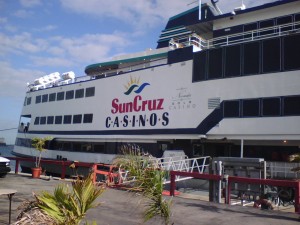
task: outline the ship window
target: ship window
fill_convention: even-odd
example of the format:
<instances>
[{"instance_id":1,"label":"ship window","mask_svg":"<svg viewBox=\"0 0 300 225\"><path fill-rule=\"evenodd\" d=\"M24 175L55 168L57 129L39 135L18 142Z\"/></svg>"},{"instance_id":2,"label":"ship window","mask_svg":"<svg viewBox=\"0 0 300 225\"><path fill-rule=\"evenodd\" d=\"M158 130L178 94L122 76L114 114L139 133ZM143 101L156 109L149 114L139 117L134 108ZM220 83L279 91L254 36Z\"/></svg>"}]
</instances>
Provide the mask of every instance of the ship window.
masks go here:
<instances>
[{"instance_id":1,"label":"ship window","mask_svg":"<svg viewBox=\"0 0 300 225\"><path fill-rule=\"evenodd\" d=\"M76 90L75 94L75 98L83 98L84 96L84 89L79 89L77 90Z\"/></svg>"},{"instance_id":2,"label":"ship window","mask_svg":"<svg viewBox=\"0 0 300 225\"><path fill-rule=\"evenodd\" d=\"M243 117L256 117L260 115L259 104L259 99L246 99L248 100L243 100Z\"/></svg>"},{"instance_id":3,"label":"ship window","mask_svg":"<svg viewBox=\"0 0 300 225\"><path fill-rule=\"evenodd\" d=\"M297 21L298 22L300 22L300 14L296 14L294 19L296 24ZM299 24L295 25L295 29L299 29L300 28L300 24L298 23Z\"/></svg>"},{"instance_id":4,"label":"ship window","mask_svg":"<svg viewBox=\"0 0 300 225\"><path fill-rule=\"evenodd\" d=\"M262 116L280 116L280 98L265 98L263 99L262 100Z\"/></svg>"},{"instance_id":5,"label":"ship window","mask_svg":"<svg viewBox=\"0 0 300 225\"><path fill-rule=\"evenodd\" d=\"M70 151L72 146L70 142L65 142L63 143L62 144L62 150L65 150Z\"/></svg>"},{"instance_id":6,"label":"ship window","mask_svg":"<svg viewBox=\"0 0 300 225\"><path fill-rule=\"evenodd\" d=\"M56 99L56 93L53 93L49 94L49 102L57 100Z\"/></svg>"},{"instance_id":7,"label":"ship window","mask_svg":"<svg viewBox=\"0 0 300 225\"><path fill-rule=\"evenodd\" d=\"M65 92L58 92L57 95L57 101L59 101L64 100Z\"/></svg>"},{"instance_id":8,"label":"ship window","mask_svg":"<svg viewBox=\"0 0 300 225\"><path fill-rule=\"evenodd\" d=\"M272 19L268 20L262 21L260 23L260 29L269 28L269 29L268 29L265 31L260 31L260 35L266 35L274 33L274 29L270 29L271 28L270 27L274 26L274 20Z\"/></svg>"},{"instance_id":9,"label":"ship window","mask_svg":"<svg viewBox=\"0 0 300 225\"><path fill-rule=\"evenodd\" d=\"M193 65L193 81L195 82L200 81L204 81L206 77L206 72L207 64L206 66L207 60L207 51L201 51L194 54Z\"/></svg>"},{"instance_id":10,"label":"ship window","mask_svg":"<svg viewBox=\"0 0 300 225\"><path fill-rule=\"evenodd\" d=\"M222 76L222 67L223 61L222 52L222 48L216 48L218 49L213 49L208 52L209 59L208 62L208 78L210 79L221 78Z\"/></svg>"},{"instance_id":11,"label":"ship window","mask_svg":"<svg viewBox=\"0 0 300 225\"><path fill-rule=\"evenodd\" d=\"M92 123L93 119L93 114L84 114L83 123Z\"/></svg>"},{"instance_id":12,"label":"ship window","mask_svg":"<svg viewBox=\"0 0 300 225\"><path fill-rule=\"evenodd\" d=\"M72 119L72 115L64 115L63 124L71 124Z\"/></svg>"},{"instance_id":13,"label":"ship window","mask_svg":"<svg viewBox=\"0 0 300 225\"><path fill-rule=\"evenodd\" d=\"M274 39L264 40L262 44L263 66L263 73L272 72L280 71L280 40L281 39L278 38Z\"/></svg>"},{"instance_id":14,"label":"ship window","mask_svg":"<svg viewBox=\"0 0 300 225\"><path fill-rule=\"evenodd\" d=\"M78 142L74 143L73 144L73 151L81 151L81 143L76 143Z\"/></svg>"},{"instance_id":15,"label":"ship window","mask_svg":"<svg viewBox=\"0 0 300 225\"><path fill-rule=\"evenodd\" d=\"M62 124L62 116L55 116L55 124Z\"/></svg>"},{"instance_id":16,"label":"ship window","mask_svg":"<svg viewBox=\"0 0 300 225\"><path fill-rule=\"evenodd\" d=\"M234 100L230 101L225 101L224 104L224 118L239 117L240 113L240 105L239 107L240 103L239 100Z\"/></svg>"},{"instance_id":17,"label":"ship window","mask_svg":"<svg viewBox=\"0 0 300 225\"><path fill-rule=\"evenodd\" d=\"M48 102L48 94L44 94L43 96L42 94L42 102L45 103L43 102Z\"/></svg>"},{"instance_id":18,"label":"ship window","mask_svg":"<svg viewBox=\"0 0 300 225\"><path fill-rule=\"evenodd\" d=\"M292 30L292 25L288 25L288 26L284 24L288 24L292 23L292 17L290 14L289 16L285 16L283 17L277 18L277 25L284 25L279 27L279 28L281 32Z\"/></svg>"},{"instance_id":19,"label":"ship window","mask_svg":"<svg viewBox=\"0 0 300 225\"><path fill-rule=\"evenodd\" d=\"M31 97L28 97L27 100L27 105L30 105L31 103Z\"/></svg>"},{"instance_id":20,"label":"ship window","mask_svg":"<svg viewBox=\"0 0 300 225\"><path fill-rule=\"evenodd\" d=\"M233 45L235 46L230 46L226 47L225 56L225 77L230 77L239 76L241 73L240 69L241 63L241 54L240 49L241 49L240 45Z\"/></svg>"},{"instance_id":21,"label":"ship window","mask_svg":"<svg viewBox=\"0 0 300 225\"><path fill-rule=\"evenodd\" d=\"M252 40L252 38L256 37L257 35L257 23L255 22L256 23L252 23L244 25L244 32L248 32L252 31L251 34L248 34L244 35L244 38L248 38Z\"/></svg>"},{"instance_id":22,"label":"ship window","mask_svg":"<svg viewBox=\"0 0 300 225\"><path fill-rule=\"evenodd\" d=\"M82 115L80 114L76 115L74 115L73 118L73 124L77 124L82 122Z\"/></svg>"},{"instance_id":23,"label":"ship window","mask_svg":"<svg viewBox=\"0 0 300 225\"><path fill-rule=\"evenodd\" d=\"M39 95L40 96L36 96L36 103L35 101L36 104L41 103L41 96Z\"/></svg>"},{"instance_id":24,"label":"ship window","mask_svg":"<svg viewBox=\"0 0 300 225\"><path fill-rule=\"evenodd\" d=\"M243 63L244 73L242 74L246 75L257 74L259 73L260 50L259 52L260 44L259 42L253 42L251 43L244 44L244 58Z\"/></svg>"},{"instance_id":25,"label":"ship window","mask_svg":"<svg viewBox=\"0 0 300 225\"><path fill-rule=\"evenodd\" d=\"M46 117L44 116L45 117L40 117L40 124L42 125L46 124Z\"/></svg>"},{"instance_id":26,"label":"ship window","mask_svg":"<svg viewBox=\"0 0 300 225\"><path fill-rule=\"evenodd\" d=\"M48 116L47 119L47 124L53 124L54 122L54 116Z\"/></svg>"},{"instance_id":27,"label":"ship window","mask_svg":"<svg viewBox=\"0 0 300 225\"><path fill-rule=\"evenodd\" d=\"M300 44L299 46L300 40L300 36L299 34L297 35L287 36L283 38L283 52L284 56L283 61L284 61L283 66L284 64L284 70L290 70L299 69L300 67L300 59L299 61L300 55Z\"/></svg>"},{"instance_id":28,"label":"ship window","mask_svg":"<svg viewBox=\"0 0 300 225\"><path fill-rule=\"evenodd\" d=\"M92 145L88 143L84 143L86 144L82 144L82 151L89 152L90 152L94 149L92 149Z\"/></svg>"},{"instance_id":29,"label":"ship window","mask_svg":"<svg viewBox=\"0 0 300 225\"><path fill-rule=\"evenodd\" d=\"M94 144L93 148L94 146L94 152L100 153L104 153L105 151L104 144Z\"/></svg>"},{"instance_id":30,"label":"ship window","mask_svg":"<svg viewBox=\"0 0 300 225\"><path fill-rule=\"evenodd\" d=\"M300 115L300 97L298 96L293 96L289 97L285 97L284 100L284 108L283 106L284 114L285 116Z\"/></svg>"},{"instance_id":31,"label":"ship window","mask_svg":"<svg viewBox=\"0 0 300 225\"><path fill-rule=\"evenodd\" d=\"M40 117L36 117L34 123L34 125L39 125L40 119Z\"/></svg>"},{"instance_id":32,"label":"ship window","mask_svg":"<svg viewBox=\"0 0 300 225\"><path fill-rule=\"evenodd\" d=\"M71 91L66 91L66 100L73 99L74 97L74 90L69 90Z\"/></svg>"},{"instance_id":33,"label":"ship window","mask_svg":"<svg viewBox=\"0 0 300 225\"><path fill-rule=\"evenodd\" d=\"M86 97L90 97L95 95L95 87L88 87L90 88L86 88L85 98Z\"/></svg>"}]
</instances>

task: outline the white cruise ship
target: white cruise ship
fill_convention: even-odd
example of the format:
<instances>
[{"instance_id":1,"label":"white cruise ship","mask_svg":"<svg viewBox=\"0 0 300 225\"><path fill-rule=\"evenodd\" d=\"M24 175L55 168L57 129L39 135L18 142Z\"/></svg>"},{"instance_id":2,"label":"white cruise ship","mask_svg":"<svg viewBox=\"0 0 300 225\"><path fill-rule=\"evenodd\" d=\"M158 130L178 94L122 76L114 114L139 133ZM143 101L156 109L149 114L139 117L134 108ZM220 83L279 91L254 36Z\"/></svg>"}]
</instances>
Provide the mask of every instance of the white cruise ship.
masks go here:
<instances>
[{"instance_id":1,"label":"white cruise ship","mask_svg":"<svg viewBox=\"0 0 300 225\"><path fill-rule=\"evenodd\" d=\"M171 17L159 38L157 48L143 52L117 57L108 62L102 62L85 67L86 76L76 77L72 71L60 74L56 72L37 79L29 84L20 118L20 125L13 152L15 156L30 157L36 156L31 144L31 138L50 136L54 139L48 143L48 150L42 156L48 159L62 159L83 162L108 163L118 154L124 145L131 145L160 158L166 150L183 150L188 157L208 156L260 157L266 160L285 161L288 155L299 151L300 139L300 0L285 0L266 4L251 8L244 6L233 8L231 13L222 14L214 1L199 6ZM53 166L46 171L55 171ZM29 166L23 162L22 167Z\"/></svg>"}]
</instances>

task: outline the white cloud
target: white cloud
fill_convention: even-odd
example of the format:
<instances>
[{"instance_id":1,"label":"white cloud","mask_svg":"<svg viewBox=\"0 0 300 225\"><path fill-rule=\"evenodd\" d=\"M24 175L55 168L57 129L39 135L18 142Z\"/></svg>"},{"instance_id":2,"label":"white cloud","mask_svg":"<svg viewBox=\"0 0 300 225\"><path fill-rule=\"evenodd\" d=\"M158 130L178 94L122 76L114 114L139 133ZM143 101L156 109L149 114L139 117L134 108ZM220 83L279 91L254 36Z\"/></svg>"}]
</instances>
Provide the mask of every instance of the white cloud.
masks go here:
<instances>
[{"instance_id":1,"label":"white cloud","mask_svg":"<svg viewBox=\"0 0 300 225\"><path fill-rule=\"evenodd\" d=\"M43 72L37 70L33 70L23 69L12 67L14 66L9 63L4 61L0 61L0 72L1 76L0 89L0 98L13 98L17 99L19 98L23 98L26 91L27 90L26 83L31 81L35 79L39 76L43 74Z\"/></svg>"},{"instance_id":2,"label":"white cloud","mask_svg":"<svg viewBox=\"0 0 300 225\"><path fill-rule=\"evenodd\" d=\"M47 31L51 31L57 29L57 26L55 25L49 25L39 28L35 28L32 30L36 31L41 32Z\"/></svg>"}]
</instances>

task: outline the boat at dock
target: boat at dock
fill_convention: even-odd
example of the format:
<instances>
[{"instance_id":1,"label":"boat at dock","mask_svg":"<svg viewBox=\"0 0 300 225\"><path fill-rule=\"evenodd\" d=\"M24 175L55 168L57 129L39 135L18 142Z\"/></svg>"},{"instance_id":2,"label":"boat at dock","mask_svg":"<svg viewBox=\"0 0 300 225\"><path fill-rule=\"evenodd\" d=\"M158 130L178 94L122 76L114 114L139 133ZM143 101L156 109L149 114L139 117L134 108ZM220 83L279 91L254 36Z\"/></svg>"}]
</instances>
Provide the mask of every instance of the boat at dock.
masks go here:
<instances>
[{"instance_id":1,"label":"boat at dock","mask_svg":"<svg viewBox=\"0 0 300 225\"><path fill-rule=\"evenodd\" d=\"M157 43L157 49L149 49L143 52L114 57L111 61L92 64L85 67L85 76L78 77L71 71L63 73L55 72L36 79L29 83L20 117L20 123L13 152L14 156L27 157L35 157L35 151L31 145L31 138L49 136L53 138L47 145L48 151L42 154L45 159L51 159L110 164L115 156L127 148L143 151L157 157L162 157L167 150L183 150L186 156L191 158L204 156L219 157L248 157L263 158L269 161L287 161L288 155L299 152L300 142L300 18L300 0L286 0L269 3L251 8L233 6L231 12L223 14L215 1L205 3L170 18ZM49 165L46 170L50 172L59 172L60 168ZM21 167L25 169L32 166L27 162L21 162Z\"/></svg>"}]
</instances>

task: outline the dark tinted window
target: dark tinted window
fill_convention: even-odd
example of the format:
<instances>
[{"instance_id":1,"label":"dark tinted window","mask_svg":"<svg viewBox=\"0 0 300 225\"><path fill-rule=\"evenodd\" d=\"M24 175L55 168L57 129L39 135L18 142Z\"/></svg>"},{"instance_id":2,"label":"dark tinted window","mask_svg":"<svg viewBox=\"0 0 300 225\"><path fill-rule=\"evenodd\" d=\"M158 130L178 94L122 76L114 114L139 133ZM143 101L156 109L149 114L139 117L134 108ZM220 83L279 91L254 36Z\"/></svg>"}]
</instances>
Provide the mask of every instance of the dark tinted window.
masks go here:
<instances>
[{"instance_id":1,"label":"dark tinted window","mask_svg":"<svg viewBox=\"0 0 300 225\"><path fill-rule=\"evenodd\" d=\"M260 115L259 110L260 106L259 108L259 100L257 99L251 99L247 100L243 100L243 117L256 117Z\"/></svg>"},{"instance_id":2,"label":"dark tinted window","mask_svg":"<svg viewBox=\"0 0 300 225\"><path fill-rule=\"evenodd\" d=\"M31 103L31 97L28 97L27 100L27 105L30 105Z\"/></svg>"},{"instance_id":3,"label":"dark tinted window","mask_svg":"<svg viewBox=\"0 0 300 225\"><path fill-rule=\"evenodd\" d=\"M40 117L40 124L46 124L46 117Z\"/></svg>"},{"instance_id":4,"label":"dark tinted window","mask_svg":"<svg viewBox=\"0 0 300 225\"><path fill-rule=\"evenodd\" d=\"M72 115L65 115L64 118L63 123L66 124L71 124L72 119Z\"/></svg>"},{"instance_id":5,"label":"dark tinted window","mask_svg":"<svg viewBox=\"0 0 300 225\"><path fill-rule=\"evenodd\" d=\"M202 81L206 79L206 72L207 64L206 66L207 60L207 51L201 51L194 54L193 67L193 82Z\"/></svg>"},{"instance_id":6,"label":"dark tinted window","mask_svg":"<svg viewBox=\"0 0 300 225\"><path fill-rule=\"evenodd\" d=\"M36 117L34 123L34 125L39 125L40 119L40 117Z\"/></svg>"},{"instance_id":7,"label":"dark tinted window","mask_svg":"<svg viewBox=\"0 0 300 225\"><path fill-rule=\"evenodd\" d=\"M243 62L244 70L244 75L258 74L259 72L260 53L259 46L260 48L260 46L259 42L254 42L250 43L244 44L244 58Z\"/></svg>"},{"instance_id":8,"label":"dark tinted window","mask_svg":"<svg viewBox=\"0 0 300 225\"><path fill-rule=\"evenodd\" d=\"M73 99L74 97L74 90L69 90L71 91L67 91L66 94L66 100Z\"/></svg>"},{"instance_id":9,"label":"dark tinted window","mask_svg":"<svg viewBox=\"0 0 300 225\"><path fill-rule=\"evenodd\" d=\"M228 77L239 76L241 73L241 67L240 69L241 61L241 53L240 49L241 49L240 45L233 45L235 46L230 46L226 47L225 52L225 76Z\"/></svg>"},{"instance_id":10,"label":"dark tinted window","mask_svg":"<svg viewBox=\"0 0 300 225\"><path fill-rule=\"evenodd\" d=\"M284 100L284 115L300 115L300 97L298 96L292 96L290 97L285 97Z\"/></svg>"},{"instance_id":11,"label":"dark tinted window","mask_svg":"<svg viewBox=\"0 0 300 225\"><path fill-rule=\"evenodd\" d=\"M56 93L53 93L49 94L49 102L57 100L56 99Z\"/></svg>"},{"instance_id":12,"label":"dark tinted window","mask_svg":"<svg viewBox=\"0 0 300 225\"><path fill-rule=\"evenodd\" d=\"M41 96L39 95L40 96L36 96L36 102L34 103L38 104L36 103L41 103Z\"/></svg>"},{"instance_id":13,"label":"dark tinted window","mask_svg":"<svg viewBox=\"0 0 300 225\"><path fill-rule=\"evenodd\" d=\"M62 124L62 116L55 116L55 124Z\"/></svg>"},{"instance_id":14,"label":"dark tinted window","mask_svg":"<svg viewBox=\"0 0 300 225\"><path fill-rule=\"evenodd\" d=\"M265 98L267 99L262 99L262 116L279 116L280 114L280 98Z\"/></svg>"},{"instance_id":15,"label":"dark tinted window","mask_svg":"<svg viewBox=\"0 0 300 225\"><path fill-rule=\"evenodd\" d=\"M277 25L282 25L279 28L281 32L288 31L292 29L292 25L285 25L291 23L292 23L292 17L290 14L289 16L285 16L283 17L277 18Z\"/></svg>"},{"instance_id":16,"label":"dark tinted window","mask_svg":"<svg viewBox=\"0 0 300 225\"><path fill-rule=\"evenodd\" d=\"M88 87L90 88L86 88L86 92L85 97L90 97L95 95L95 87Z\"/></svg>"},{"instance_id":17,"label":"dark tinted window","mask_svg":"<svg viewBox=\"0 0 300 225\"><path fill-rule=\"evenodd\" d=\"M291 36L287 36L283 38L283 60L284 70L292 70L299 69L300 67L300 44L300 35L293 35Z\"/></svg>"},{"instance_id":18,"label":"dark tinted window","mask_svg":"<svg viewBox=\"0 0 300 225\"><path fill-rule=\"evenodd\" d=\"M83 98L84 96L84 89L79 89L77 90L76 90L75 94L75 98Z\"/></svg>"},{"instance_id":19,"label":"dark tinted window","mask_svg":"<svg viewBox=\"0 0 300 225\"><path fill-rule=\"evenodd\" d=\"M83 124L84 123L92 123L93 119L93 114L84 114Z\"/></svg>"},{"instance_id":20,"label":"dark tinted window","mask_svg":"<svg viewBox=\"0 0 300 225\"><path fill-rule=\"evenodd\" d=\"M57 95L57 101L64 100L65 92L58 92Z\"/></svg>"},{"instance_id":21,"label":"dark tinted window","mask_svg":"<svg viewBox=\"0 0 300 225\"><path fill-rule=\"evenodd\" d=\"M44 94L43 96L42 94L42 102L48 102L48 94Z\"/></svg>"},{"instance_id":22,"label":"dark tinted window","mask_svg":"<svg viewBox=\"0 0 300 225\"><path fill-rule=\"evenodd\" d=\"M254 23L244 25L244 32L249 32L249 34L244 35L244 38L248 38L252 40L252 38L256 37L257 35L257 24L256 22Z\"/></svg>"},{"instance_id":23,"label":"dark tinted window","mask_svg":"<svg viewBox=\"0 0 300 225\"><path fill-rule=\"evenodd\" d=\"M47 124L53 124L54 122L54 116L48 116L47 119Z\"/></svg>"},{"instance_id":24,"label":"dark tinted window","mask_svg":"<svg viewBox=\"0 0 300 225\"><path fill-rule=\"evenodd\" d=\"M208 62L209 66L208 71L208 77L209 79L220 78L222 77L222 69L223 61L222 52L222 48L216 48L218 49L213 49L208 52L209 58Z\"/></svg>"},{"instance_id":25,"label":"dark tinted window","mask_svg":"<svg viewBox=\"0 0 300 225\"><path fill-rule=\"evenodd\" d=\"M105 148L104 144L94 144L94 152L100 153L104 153L105 152Z\"/></svg>"},{"instance_id":26,"label":"dark tinted window","mask_svg":"<svg viewBox=\"0 0 300 225\"><path fill-rule=\"evenodd\" d=\"M225 101L224 104L224 117L226 118L235 117L239 117L240 115L239 105L240 105L238 100L234 100L232 101Z\"/></svg>"},{"instance_id":27,"label":"dark tinted window","mask_svg":"<svg viewBox=\"0 0 300 225\"><path fill-rule=\"evenodd\" d=\"M262 46L263 66L263 72L273 72L280 71L280 40L281 39L278 38L274 39L264 40Z\"/></svg>"},{"instance_id":28,"label":"dark tinted window","mask_svg":"<svg viewBox=\"0 0 300 225\"><path fill-rule=\"evenodd\" d=\"M73 118L73 124L80 123L82 122L82 115L80 114L78 115L74 115Z\"/></svg>"},{"instance_id":29,"label":"dark tinted window","mask_svg":"<svg viewBox=\"0 0 300 225\"><path fill-rule=\"evenodd\" d=\"M262 21L260 23L260 29L264 28L268 28L274 26L274 20L272 19L268 20ZM267 29L267 31L260 31L260 35L265 35L274 33L274 29Z\"/></svg>"}]
</instances>

